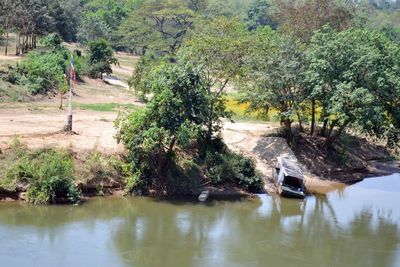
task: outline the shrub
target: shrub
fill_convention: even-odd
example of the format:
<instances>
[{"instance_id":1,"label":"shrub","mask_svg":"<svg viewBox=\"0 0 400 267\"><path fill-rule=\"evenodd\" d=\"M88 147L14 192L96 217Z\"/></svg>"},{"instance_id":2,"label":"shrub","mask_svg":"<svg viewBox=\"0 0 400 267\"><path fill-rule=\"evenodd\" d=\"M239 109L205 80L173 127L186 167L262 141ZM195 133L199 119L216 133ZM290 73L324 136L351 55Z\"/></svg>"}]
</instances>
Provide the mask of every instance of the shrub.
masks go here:
<instances>
[{"instance_id":1,"label":"shrub","mask_svg":"<svg viewBox=\"0 0 400 267\"><path fill-rule=\"evenodd\" d=\"M55 33L52 33L40 39L40 43L41 43L46 46L54 50L60 49L61 47L62 40L59 34Z\"/></svg>"},{"instance_id":2,"label":"shrub","mask_svg":"<svg viewBox=\"0 0 400 267\"><path fill-rule=\"evenodd\" d=\"M65 63L68 57L67 52L63 49L62 49L49 53L42 53L35 51L29 52L25 60L18 64L17 67L11 70L8 80L13 83L23 84L28 86L32 94L45 93L51 90L57 90L67 86L64 74Z\"/></svg>"},{"instance_id":3,"label":"shrub","mask_svg":"<svg viewBox=\"0 0 400 267\"><path fill-rule=\"evenodd\" d=\"M28 186L27 195L30 202L37 204L65 202L75 202L79 200L79 192L74 184L73 167L72 159L70 154L64 151L58 151L51 149L39 149L23 156L16 160L15 164L7 170L4 178L1 182L1 185L7 188L14 188L18 185L23 184Z\"/></svg>"},{"instance_id":4,"label":"shrub","mask_svg":"<svg viewBox=\"0 0 400 267\"><path fill-rule=\"evenodd\" d=\"M210 150L206 152L205 161L205 165L207 169L207 175L211 182L216 185L226 183L232 183L244 188L249 191L254 192L259 192L262 188L262 178L256 173L254 161L242 155L223 149L225 150Z\"/></svg>"},{"instance_id":5,"label":"shrub","mask_svg":"<svg viewBox=\"0 0 400 267\"><path fill-rule=\"evenodd\" d=\"M70 66L70 60L71 56L66 48L61 46L60 40L56 39L58 35L51 35L42 40L49 48L45 51L33 51L29 52L25 60L13 67L9 67L7 72L1 75L2 79L13 84L23 85L27 86L31 94L44 94L52 90L55 90L61 93L67 92L68 86L64 71ZM77 55L81 53L74 52L75 71L77 78L86 73L85 67L86 65L85 58Z\"/></svg>"}]
</instances>

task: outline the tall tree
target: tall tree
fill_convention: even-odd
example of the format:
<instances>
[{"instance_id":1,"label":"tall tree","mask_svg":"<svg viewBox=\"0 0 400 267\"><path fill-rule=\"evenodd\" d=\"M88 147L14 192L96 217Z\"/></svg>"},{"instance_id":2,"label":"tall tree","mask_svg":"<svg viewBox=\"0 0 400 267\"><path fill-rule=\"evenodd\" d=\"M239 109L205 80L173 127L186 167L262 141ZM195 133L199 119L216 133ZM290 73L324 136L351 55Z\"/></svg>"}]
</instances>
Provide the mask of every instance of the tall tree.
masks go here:
<instances>
[{"instance_id":1,"label":"tall tree","mask_svg":"<svg viewBox=\"0 0 400 267\"><path fill-rule=\"evenodd\" d=\"M298 37L304 42L309 42L314 31L320 29L325 25L328 24L333 28L339 30L343 30L351 27L355 12L355 2L344 0L274 0L275 10L272 17L279 23L281 29Z\"/></svg>"},{"instance_id":2,"label":"tall tree","mask_svg":"<svg viewBox=\"0 0 400 267\"><path fill-rule=\"evenodd\" d=\"M283 124L286 130L288 143L292 144L292 123L296 118L301 126L303 110L303 106L307 99L307 95L306 88L304 84L304 74L306 69L305 58L305 54L300 43L296 39L275 34L263 37L269 38L269 41L265 42L262 48L254 53L251 63L252 68L249 71L249 83L243 101L249 103L249 110L261 112L261 114L267 115L271 108L278 110L278 114L281 124Z\"/></svg>"},{"instance_id":3,"label":"tall tree","mask_svg":"<svg viewBox=\"0 0 400 267\"><path fill-rule=\"evenodd\" d=\"M79 24L77 36L79 41L83 43L87 43L93 41L97 38L103 38L109 41L113 46L117 41L118 36L115 33L120 25L126 17L129 10L128 6L134 6L134 3L125 3L124 1L112 0L100 1L102 0L88 0L83 7L82 12L82 17Z\"/></svg>"},{"instance_id":4,"label":"tall tree","mask_svg":"<svg viewBox=\"0 0 400 267\"><path fill-rule=\"evenodd\" d=\"M214 116L214 110L218 105L225 90L229 82L237 80L244 72L251 47L253 43L253 35L245 29L245 25L235 18L231 19L224 17L217 17L199 24L193 35L188 39L182 52L186 54L186 59L196 65L204 66L204 70L202 74L208 82L209 86L207 89L207 93L211 100L209 109L208 128L208 138L211 139L214 131L218 126L219 118Z\"/></svg>"},{"instance_id":5,"label":"tall tree","mask_svg":"<svg viewBox=\"0 0 400 267\"><path fill-rule=\"evenodd\" d=\"M8 53L9 33L11 28L13 24L13 18L14 20L13 12L14 8L13 4L11 0L5 0L1 2L0 3L0 22L3 27L5 35L5 55L9 54Z\"/></svg>"},{"instance_id":6,"label":"tall tree","mask_svg":"<svg viewBox=\"0 0 400 267\"><path fill-rule=\"evenodd\" d=\"M181 45L189 30L193 26L195 13L179 1L155 1L153 2L145 3L132 13L126 21L120 26L120 33L126 45L132 44L131 50L135 51L140 50L144 54L148 49L163 54L173 54Z\"/></svg>"},{"instance_id":7,"label":"tall tree","mask_svg":"<svg viewBox=\"0 0 400 267\"><path fill-rule=\"evenodd\" d=\"M102 39L98 39L89 43L88 59L89 71L89 75L93 78L98 78L102 79L104 73L108 74L112 73L111 65L118 63L117 59L113 57L113 51L111 46L106 40Z\"/></svg>"},{"instance_id":8,"label":"tall tree","mask_svg":"<svg viewBox=\"0 0 400 267\"><path fill-rule=\"evenodd\" d=\"M327 137L327 145L332 144L343 131L350 125L357 127L369 133L380 136L386 136L388 128L400 129L400 113L396 107L400 104L400 47L378 32L366 30L349 30L342 32L337 32L326 27L324 30L315 34L307 53L310 66L307 75L307 79L311 86L316 97L322 108L322 118L324 122L322 130L322 134Z\"/></svg>"},{"instance_id":9,"label":"tall tree","mask_svg":"<svg viewBox=\"0 0 400 267\"><path fill-rule=\"evenodd\" d=\"M270 13L271 13L272 6L270 0L256 0L250 7L248 11L247 12L247 19L248 27L251 31L259 27L269 26L273 29L277 29L277 25L275 21L273 21L272 17Z\"/></svg>"}]
</instances>

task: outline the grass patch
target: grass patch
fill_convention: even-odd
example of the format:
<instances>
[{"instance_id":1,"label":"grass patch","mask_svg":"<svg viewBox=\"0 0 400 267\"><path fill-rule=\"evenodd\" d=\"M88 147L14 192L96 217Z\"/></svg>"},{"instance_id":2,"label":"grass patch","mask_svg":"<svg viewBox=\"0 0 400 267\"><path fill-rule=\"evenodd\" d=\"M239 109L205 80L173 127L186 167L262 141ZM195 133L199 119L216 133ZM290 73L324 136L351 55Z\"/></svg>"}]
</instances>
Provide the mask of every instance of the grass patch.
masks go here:
<instances>
[{"instance_id":1,"label":"grass patch","mask_svg":"<svg viewBox=\"0 0 400 267\"><path fill-rule=\"evenodd\" d=\"M120 65L120 66L124 66L133 68L136 64L138 62L139 58L138 56L132 56L121 53L116 53L115 52L114 57L116 57Z\"/></svg>"},{"instance_id":2,"label":"grass patch","mask_svg":"<svg viewBox=\"0 0 400 267\"><path fill-rule=\"evenodd\" d=\"M29 90L26 86L22 85L14 85L0 79L0 103L9 102L22 102L29 101L31 95Z\"/></svg>"},{"instance_id":3,"label":"grass patch","mask_svg":"<svg viewBox=\"0 0 400 267\"><path fill-rule=\"evenodd\" d=\"M86 110L98 111L103 112L108 112L117 111L121 109L126 109L130 111L134 111L140 108L139 106L132 104L111 103L99 103L89 104L79 103L75 103L74 106L81 109Z\"/></svg>"}]
</instances>

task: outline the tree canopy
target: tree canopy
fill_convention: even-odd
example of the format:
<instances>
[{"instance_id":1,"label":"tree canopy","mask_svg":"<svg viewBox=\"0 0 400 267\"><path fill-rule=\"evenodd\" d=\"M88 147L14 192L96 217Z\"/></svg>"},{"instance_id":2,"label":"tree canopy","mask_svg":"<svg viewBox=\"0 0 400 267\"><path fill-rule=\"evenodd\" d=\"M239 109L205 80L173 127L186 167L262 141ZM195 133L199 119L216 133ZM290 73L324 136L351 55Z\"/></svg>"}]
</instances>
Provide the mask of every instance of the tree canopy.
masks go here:
<instances>
[{"instance_id":1,"label":"tree canopy","mask_svg":"<svg viewBox=\"0 0 400 267\"><path fill-rule=\"evenodd\" d=\"M97 78L102 78L103 73L109 74L112 73L111 65L118 63L117 59L113 56L113 50L108 42L104 39L98 39L89 43L88 60L88 65L89 67L88 72L90 77Z\"/></svg>"}]
</instances>

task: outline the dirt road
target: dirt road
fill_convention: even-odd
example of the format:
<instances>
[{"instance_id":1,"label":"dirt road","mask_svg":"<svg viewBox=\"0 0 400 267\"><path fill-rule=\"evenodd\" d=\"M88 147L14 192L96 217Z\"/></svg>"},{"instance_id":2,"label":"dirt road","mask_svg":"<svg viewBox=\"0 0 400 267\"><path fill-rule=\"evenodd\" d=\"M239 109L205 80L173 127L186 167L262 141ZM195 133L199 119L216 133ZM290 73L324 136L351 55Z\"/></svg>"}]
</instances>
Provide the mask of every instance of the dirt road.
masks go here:
<instances>
[{"instance_id":1,"label":"dirt road","mask_svg":"<svg viewBox=\"0 0 400 267\"><path fill-rule=\"evenodd\" d=\"M115 132L113 125L113 121L116 117L116 113L106 112L98 112L82 110L75 110L73 116L73 129L76 133L75 135L60 133L66 121L66 110L62 111L53 109L37 112L32 112L25 109L0 109L0 148L6 147L15 134L30 148L45 147L47 146L60 148L65 147L72 147L74 151L90 150L96 147L102 152L111 153L118 152L121 148L116 142L114 138Z\"/></svg>"}]
</instances>

